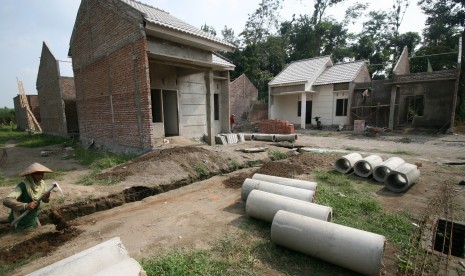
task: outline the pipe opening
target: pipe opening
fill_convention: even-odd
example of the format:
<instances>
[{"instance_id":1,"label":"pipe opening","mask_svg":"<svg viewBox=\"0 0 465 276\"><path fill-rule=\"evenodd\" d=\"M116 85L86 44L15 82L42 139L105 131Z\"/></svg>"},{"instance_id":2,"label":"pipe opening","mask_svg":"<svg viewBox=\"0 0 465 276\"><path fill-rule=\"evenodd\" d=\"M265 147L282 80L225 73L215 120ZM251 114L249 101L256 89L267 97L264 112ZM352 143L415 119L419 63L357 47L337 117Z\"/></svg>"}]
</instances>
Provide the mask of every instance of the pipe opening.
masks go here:
<instances>
[{"instance_id":1,"label":"pipe opening","mask_svg":"<svg viewBox=\"0 0 465 276\"><path fill-rule=\"evenodd\" d=\"M355 166L355 170L360 174L370 174L371 172L371 166L366 162L358 162Z\"/></svg>"},{"instance_id":2,"label":"pipe opening","mask_svg":"<svg viewBox=\"0 0 465 276\"><path fill-rule=\"evenodd\" d=\"M377 168L373 171L374 178L375 177L377 179L384 179L388 173L389 174L392 171L386 167L382 166Z\"/></svg>"},{"instance_id":3,"label":"pipe opening","mask_svg":"<svg viewBox=\"0 0 465 276\"><path fill-rule=\"evenodd\" d=\"M340 158L342 159L338 159L335 163L335 167L336 165L337 170L342 171L346 171L351 169L350 162L346 159Z\"/></svg>"},{"instance_id":4,"label":"pipe opening","mask_svg":"<svg viewBox=\"0 0 465 276\"><path fill-rule=\"evenodd\" d=\"M395 173L388 175L385 182L391 187L395 189L402 189L408 185L408 181L406 177L402 175Z\"/></svg>"},{"instance_id":5,"label":"pipe opening","mask_svg":"<svg viewBox=\"0 0 465 276\"><path fill-rule=\"evenodd\" d=\"M454 256L464 258L465 234L465 225L455 222L442 219L437 220L437 225L435 233L433 236L434 250L448 255L450 250L450 254Z\"/></svg>"}]
</instances>

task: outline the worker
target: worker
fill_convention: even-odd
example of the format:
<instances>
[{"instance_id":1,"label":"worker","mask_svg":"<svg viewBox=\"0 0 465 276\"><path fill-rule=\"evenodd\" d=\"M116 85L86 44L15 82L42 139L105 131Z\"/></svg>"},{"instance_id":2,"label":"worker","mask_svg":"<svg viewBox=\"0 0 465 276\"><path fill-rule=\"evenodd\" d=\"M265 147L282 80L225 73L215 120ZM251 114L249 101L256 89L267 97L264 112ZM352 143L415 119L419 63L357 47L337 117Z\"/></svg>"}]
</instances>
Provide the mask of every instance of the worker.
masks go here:
<instances>
[{"instance_id":1,"label":"worker","mask_svg":"<svg viewBox=\"0 0 465 276\"><path fill-rule=\"evenodd\" d=\"M50 173L52 170L38 163L33 163L24 170L19 176L24 177L14 189L3 201L3 205L11 209L11 211L8 218L11 223L25 211L30 210L28 214L21 219L16 225L16 229L27 229L34 228L41 225L38 219L39 210L37 201L43 194L42 201L46 203L50 201L50 192L46 192L46 183L43 181L44 173Z\"/></svg>"},{"instance_id":2,"label":"worker","mask_svg":"<svg viewBox=\"0 0 465 276\"><path fill-rule=\"evenodd\" d=\"M235 120L235 114L231 114L230 119L230 124L231 132L234 132Z\"/></svg>"}]
</instances>

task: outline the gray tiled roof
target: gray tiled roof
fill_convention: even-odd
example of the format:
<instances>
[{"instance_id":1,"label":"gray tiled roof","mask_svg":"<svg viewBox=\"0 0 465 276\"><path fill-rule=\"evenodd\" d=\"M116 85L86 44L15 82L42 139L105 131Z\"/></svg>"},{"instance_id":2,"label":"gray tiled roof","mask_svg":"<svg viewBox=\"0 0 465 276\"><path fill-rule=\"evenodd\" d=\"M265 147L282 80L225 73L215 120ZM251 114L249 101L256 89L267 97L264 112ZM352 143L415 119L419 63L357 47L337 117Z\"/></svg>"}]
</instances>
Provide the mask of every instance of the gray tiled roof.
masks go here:
<instances>
[{"instance_id":1,"label":"gray tiled roof","mask_svg":"<svg viewBox=\"0 0 465 276\"><path fill-rule=\"evenodd\" d=\"M213 54L212 57L212 63L220 65L226 67L230 67L234 68L236 66L225 59L215 54Z\"/></svg>"},{"instance_id":2,"label":"gray tiled roof","mask_svg":"<svg viewBox=\"0 0 465 276\"><path fill-rule=\"evenodd\" d=\"M318 78L312 85L321 85L338 83L349 82L353 81L357 76L362 67L365 63L365 61L356 61L352 62L336 64L333 66L326 69Z\"/></svg>"},{"instance_id":3,"label":"gray tiled roof","mask_svg":"<svg viewBox=\"0 0 465 276\"><path fill-rule=\"evenodd\" d=\"M325 56L321 57L291 62L283 71L282 71L274 78L270 81L269 85L279 84L283 84L308 81L316 77L316 74L323 69L324 66L329 62L331 62L331 56Z\"/></svg>"},{"instance_id":4,"label":"gray tiled roof","mask_svg":"<svg viewBox=\"0 0 465 276\"><path fill-rule=\"evenodd\" d=\"M220 39L193 26L171 15L167 12L143 3L137 1L131 0L121 0L138 10L144 14L144 18L149 22L174 30L188 34L208 40L225 45L229 47L236 47L231 44Z\"/></svg>"}]
</instances>

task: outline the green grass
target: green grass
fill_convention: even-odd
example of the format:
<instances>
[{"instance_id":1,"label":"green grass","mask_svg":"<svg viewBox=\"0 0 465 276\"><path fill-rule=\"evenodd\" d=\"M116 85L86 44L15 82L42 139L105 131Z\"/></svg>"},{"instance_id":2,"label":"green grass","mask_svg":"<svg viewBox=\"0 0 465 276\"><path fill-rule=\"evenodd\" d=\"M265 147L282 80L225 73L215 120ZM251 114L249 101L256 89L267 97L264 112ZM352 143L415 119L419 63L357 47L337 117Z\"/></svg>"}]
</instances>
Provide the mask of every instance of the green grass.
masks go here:
<instances>
[{"instance_id":1,"label":"green grass","mask_svg":"<svg viewBox=\"0 0 465 276\"><path fill-rule=\"evenodd\" d=\"M209 174L209 172L207 168L202 164L196 164L194 168L196 172L199 176L208 176Z\"/></svg>"},{"instance_id":2,"label":"green grass","mask_svg":"<svg viewBox=\"0 0 465 276\"><path fill-rule=\"evenodd\" d=\"M274 161L288 158L288 156L287 154L277 150L272 150L268 152L268 154L271 160Z\"/></svg>"},{"instance_id":3,"label":"green grass","mask_svg":"<svg viewBox=\"0 0 465 276\"><path fill-rule=\"evenodd\" d=\"M384 211L378 201L369 194L379 189L380 185L366 180L362 181L354 180L347 176L334 171L316 171L315 174L318 184L318 190L316 199L316 203L333 207L333 222L355 228L383 235L387 238L387 240L398 245L408 244L409 238L412 233L413 228L410 215L404 212L393 213Z\"/></svg>"}]
</instances>

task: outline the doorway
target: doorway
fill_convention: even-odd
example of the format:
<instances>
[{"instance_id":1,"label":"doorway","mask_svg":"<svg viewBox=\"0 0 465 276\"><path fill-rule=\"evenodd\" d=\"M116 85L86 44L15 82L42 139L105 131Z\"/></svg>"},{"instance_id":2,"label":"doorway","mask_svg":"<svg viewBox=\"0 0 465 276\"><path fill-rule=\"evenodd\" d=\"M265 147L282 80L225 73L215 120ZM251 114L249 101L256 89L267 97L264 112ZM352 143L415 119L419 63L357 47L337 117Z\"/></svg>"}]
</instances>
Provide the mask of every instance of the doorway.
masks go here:
<instances>
[{"instance_id":1,"label":"doorway","mask_svg":"<svg viewBox=\"0 0 465 276\"><path fill-rule=\"evenodd\" d=\"M165 136L179 136L179 127L177 97L177 90L162 90L163 114L164 121Z\"/></svg>"},{"instance_id":2,"label":"doorway","mask_svg":"<svg viewBox=\"0 0 465 276\"><path fill-rule=\"evenodd\" d=\"M312 101L306 101L306 109L305 120L306 124L311 124L312 120Z\"/></svg>"}]
</instances>

